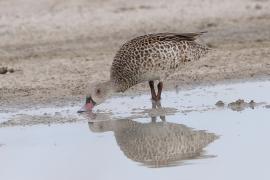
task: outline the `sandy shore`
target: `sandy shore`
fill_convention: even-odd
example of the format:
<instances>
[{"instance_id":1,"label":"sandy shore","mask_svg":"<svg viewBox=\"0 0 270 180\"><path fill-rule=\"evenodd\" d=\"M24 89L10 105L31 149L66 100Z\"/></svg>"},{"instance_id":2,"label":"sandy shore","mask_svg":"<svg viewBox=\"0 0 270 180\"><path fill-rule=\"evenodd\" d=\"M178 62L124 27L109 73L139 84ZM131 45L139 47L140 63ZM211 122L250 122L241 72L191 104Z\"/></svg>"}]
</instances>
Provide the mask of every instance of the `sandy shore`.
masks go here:
<instances>
[{"instance_id":1,"label":"sandy shore","mask_svg":"<svg viewBox=\"0 0 270 180\"><path fill-rule=\"evenodd\" d=\"M263 77L270 77L270 0L240 0L236 1L230 0L225 1L199 0L174 0L170 1L152 0L146 2L141 0L137 1L109 0L103 1L70 0L66 1L44 0L35 1L31 0L22 1L16 0L0 1L0 67L6 67L15 69L13 73L0 74L0 106L5 107L26 104L62 103L68 101L78 101L83 98L87 87L91 83L109 78L109 69L115 53L121 44L134 37L148 33L161 32L183 32L208 31L208 33L201 37L200 41L207 44L214 49L208 56L195 64L191 64L181 71L170 77L166 84L166 89L175 87L184 88L188 86L202 84L214 84L222 81ZM145 83L132 88L129 92L140 92L149 89Z\"/></svg>"}]
</instances>

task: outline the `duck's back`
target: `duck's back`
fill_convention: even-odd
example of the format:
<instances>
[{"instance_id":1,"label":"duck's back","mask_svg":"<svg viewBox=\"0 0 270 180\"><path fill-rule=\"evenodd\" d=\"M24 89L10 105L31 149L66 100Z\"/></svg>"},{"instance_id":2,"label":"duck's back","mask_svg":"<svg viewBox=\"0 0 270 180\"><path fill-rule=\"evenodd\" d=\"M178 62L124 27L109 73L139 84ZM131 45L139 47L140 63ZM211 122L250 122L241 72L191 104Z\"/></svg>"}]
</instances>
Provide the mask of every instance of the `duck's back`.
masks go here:
<instances>
[{"instance_id":1,"label":"duck's back","mask_svg":"<svg viewBox=\"0 0 270 180\"><path fill-rule=\"evenodd\" d=\"M207 53L208 49L207 47L199 44L194 40L203 33L188 33L184 34L168 33L160 33L158 34L151 34L138 37L131 40L124 44L119 50L114 58L111 69L111 79L119 86L119 90L123 91L136 84L144 81L162 79L173 72L182 67L188 62L198 60L199 58Z\"/></svg>"}]
</instances>

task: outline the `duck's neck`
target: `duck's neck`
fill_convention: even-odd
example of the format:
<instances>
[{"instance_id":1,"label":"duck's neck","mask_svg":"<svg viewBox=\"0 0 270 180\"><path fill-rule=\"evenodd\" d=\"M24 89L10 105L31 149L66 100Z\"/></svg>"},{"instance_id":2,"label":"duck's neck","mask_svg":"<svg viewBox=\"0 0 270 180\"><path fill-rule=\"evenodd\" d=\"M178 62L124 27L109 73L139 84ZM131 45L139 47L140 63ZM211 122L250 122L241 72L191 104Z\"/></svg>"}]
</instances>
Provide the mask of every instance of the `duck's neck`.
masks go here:
<instances>
[{"instance_id":1,"label":"duck's neck","mask_svg":"<svg viewBox=\"0 0 270 180\"><path fill-rule=\"evenodd\" d=\"M111 91L112 93L123 92L126 90L122 84L123 83L117 82L114 81L114 80L110 80L105 83L108 83L108 85L111 89Z\"/></svg>"},{"instance_id":2,"label":"duck's neck","mask_svg":"<svg viewBox=\"0 0 270 180\"><path fill-rule=\"evenodd\" d=\"M118 85L117 87L116 83L112 82L114 81L109 80L105 82L104 82L109 89L111 93L112 94L118 92Z\"/></svg>"},{"instance_id":3,"label":"duck's neck","mask_svg":"<svg viewBox=\"0 0 270 180\"><path fill-rule=\"evenodd\" d=\"M117 84L110 80L107 81L102 83L102 87L104 87L106 89L105 94L105 99L107 99L114 95L115 93L119 92L119 86L118 88Z\"/></svg>"}]
</instances>

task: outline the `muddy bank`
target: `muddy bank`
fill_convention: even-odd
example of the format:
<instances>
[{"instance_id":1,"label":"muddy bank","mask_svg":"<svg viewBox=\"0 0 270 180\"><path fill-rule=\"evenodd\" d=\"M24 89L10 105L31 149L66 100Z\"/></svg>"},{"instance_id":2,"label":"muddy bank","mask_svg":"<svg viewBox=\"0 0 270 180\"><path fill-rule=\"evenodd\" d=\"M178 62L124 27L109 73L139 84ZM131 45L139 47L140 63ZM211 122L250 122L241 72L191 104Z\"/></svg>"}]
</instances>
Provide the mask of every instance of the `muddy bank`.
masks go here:
<instances>
[{"instance_id":1,"label":"muddy bank","mask_svg":"<svg viewBox=\"0 0 270 180\"><path fill-rule=\"evenodd\" d=\"M233 112L236 114L240 112L243 113L253 111L262 111L269 112L270 98L268 91L270 87L270 81L262 81L260 82L252 82L222 85L207 87L196 87L191 90L175 91L168 91L164 92L162 101L157 103L150 100L149 94L145 94L134 96L113 97L102 104L94 108L93 113L77 113L81 106L81 102L71 104L64 106L47 105L48 107L41 106L29 107L25 109L19 108L8 109L5 111L0 111L0 128L6 128L16 126L49 125L68 123L85 122L95 122L112 121L124 119L135 119L133 120L147 119L146 122L153 121L166 121L168 116L169 117L177 115L180 119L184 119L192 114L202 114L206 113L210 114L214 114L220 111L227 113Z\"/></svg>"}]
</instances>

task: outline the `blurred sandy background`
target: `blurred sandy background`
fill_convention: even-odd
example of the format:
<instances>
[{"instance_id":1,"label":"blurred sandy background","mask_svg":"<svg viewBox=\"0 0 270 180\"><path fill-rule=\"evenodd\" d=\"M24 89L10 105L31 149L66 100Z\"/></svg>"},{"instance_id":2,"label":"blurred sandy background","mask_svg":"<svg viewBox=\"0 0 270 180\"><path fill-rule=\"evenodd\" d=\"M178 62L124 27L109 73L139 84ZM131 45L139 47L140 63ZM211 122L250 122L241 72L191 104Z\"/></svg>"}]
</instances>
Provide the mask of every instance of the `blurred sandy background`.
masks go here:
<instances>
[{"instance_id":1,"label":"blurred sandy background","mask_svg":"<svg viewBox=\"0 0 270 180\"><path fill-rule=\"evenodd\" d=\"M166 85L167 89L177 86L184 87L201 84L215 84L223 81L266 77L270 75L270 0L172 0L168 1L156 0L139 0L133 1L115 0L0 0L0 67L6 67L15 69L13 73L0 74L0 106L41 103L73 101L81 100L84 96L88 84L109 78L109 69L115 53L123 42L139 35L158 32L185 32L208 31L200 40L215 49L209 56L183 70L170 78ZM138 92L148 89L147 85L139 85L130 90Z\"/></svg>"}]
</instances>

